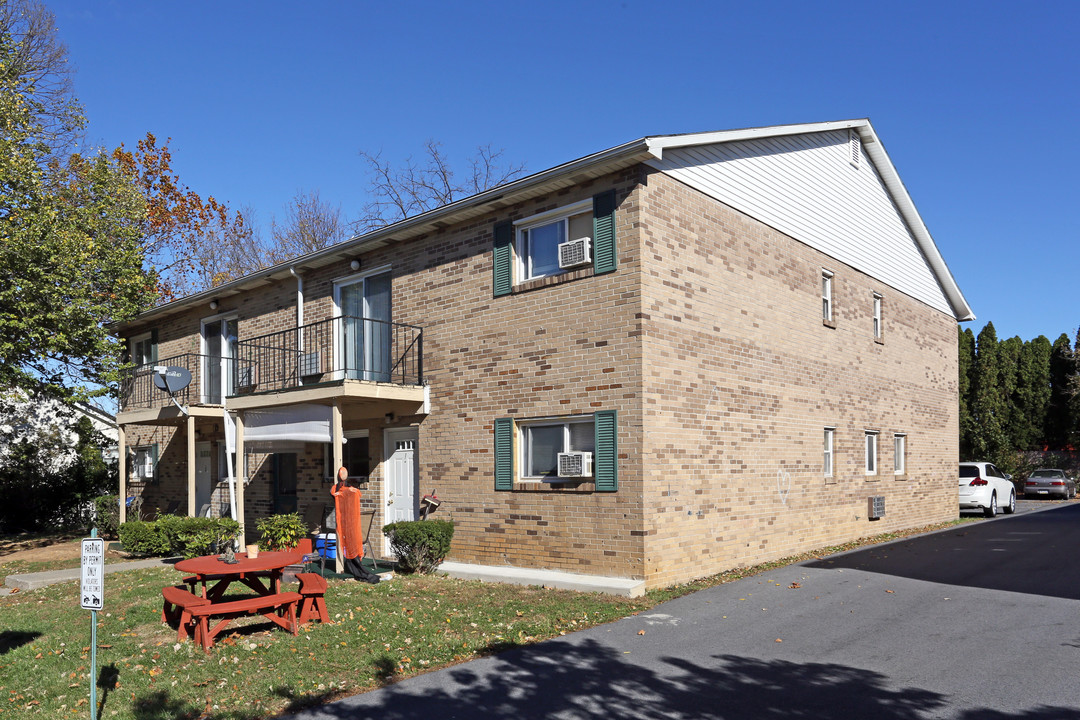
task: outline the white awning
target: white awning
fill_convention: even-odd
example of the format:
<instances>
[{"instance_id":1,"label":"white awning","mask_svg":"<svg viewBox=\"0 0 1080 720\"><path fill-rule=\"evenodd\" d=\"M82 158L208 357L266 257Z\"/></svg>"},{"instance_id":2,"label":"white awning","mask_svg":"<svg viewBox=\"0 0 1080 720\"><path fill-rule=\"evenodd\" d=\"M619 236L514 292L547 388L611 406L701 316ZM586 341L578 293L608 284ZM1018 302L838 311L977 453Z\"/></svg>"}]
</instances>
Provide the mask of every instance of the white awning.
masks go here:
<instances>
[{"instance_id":1,"label":"white awning","mask_svg":"<svg viewBox=\"0 0 1080 720\"><path fill-rule=\"evenodd\" d=\"M329 406L314 404L298 404L289 406L263 410L250 410L245 413L245 429L244 434L245 446L251 445L256 446L273 445L279 447L287 444L294 447L302 443L331 443L331 410Z\"/></svg>"}]
</instances>

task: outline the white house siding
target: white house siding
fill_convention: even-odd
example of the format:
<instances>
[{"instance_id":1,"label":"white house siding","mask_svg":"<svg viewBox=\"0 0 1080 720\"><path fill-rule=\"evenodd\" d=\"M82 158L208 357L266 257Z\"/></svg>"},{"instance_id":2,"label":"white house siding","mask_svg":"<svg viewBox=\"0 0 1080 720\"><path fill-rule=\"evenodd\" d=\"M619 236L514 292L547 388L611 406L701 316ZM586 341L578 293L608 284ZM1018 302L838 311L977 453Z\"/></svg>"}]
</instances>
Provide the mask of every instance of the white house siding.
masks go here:
<instances>
[{"instance_id":1,"label":"white house siding","mask_svg":"<svg viewBox=\"0 0 1080 720\"><path fill-rule=\"evenodd\" d=\"M865 151L861 150L861 160L858 169L851 164L847 130L842 130L664 150L662 159L649 161L651 166L910 296L952 316L954 312Z\"/></svg>"}]
</instances>

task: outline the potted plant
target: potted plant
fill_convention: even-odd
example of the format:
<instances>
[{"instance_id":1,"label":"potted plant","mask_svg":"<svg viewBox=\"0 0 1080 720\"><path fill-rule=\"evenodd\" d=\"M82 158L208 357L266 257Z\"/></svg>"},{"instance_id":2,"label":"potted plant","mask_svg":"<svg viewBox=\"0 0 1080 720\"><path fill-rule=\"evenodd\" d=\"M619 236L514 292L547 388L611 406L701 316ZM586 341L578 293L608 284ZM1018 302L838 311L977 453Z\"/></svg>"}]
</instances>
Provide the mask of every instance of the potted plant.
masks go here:
<instances>
[{"instance_id":1,"label":"potted plant","mask_svg":"<svg viewBox=\"0 0 1080 720\"><path fill-rule=\"evenodd\" d=\"M259 544L260 549L274 551L295 548L300 540L308 536L309 530L298 513L272 515L259 520L256 525L261 537Z\"/></svg>"}]
</instances>

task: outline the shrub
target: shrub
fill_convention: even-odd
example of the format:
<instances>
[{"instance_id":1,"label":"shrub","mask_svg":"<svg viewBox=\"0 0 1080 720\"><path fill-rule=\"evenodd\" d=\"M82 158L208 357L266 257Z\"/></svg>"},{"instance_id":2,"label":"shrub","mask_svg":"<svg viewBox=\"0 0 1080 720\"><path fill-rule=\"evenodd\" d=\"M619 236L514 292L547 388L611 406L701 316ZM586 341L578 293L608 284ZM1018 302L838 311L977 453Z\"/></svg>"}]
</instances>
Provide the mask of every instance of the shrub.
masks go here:
<instances>
[{"instance_id":1,"label":"shrub","mask_svg":"<svg viewBox=\"0 0 1080 720\"><path fill-rule=\"evenodd\" d=\"M186 517L178 533L179 552L185 559L217 552L238 535L240 527L238 522L230 518L200 518Z\"/></svg>"},{"instance_id":2,"label":"shrub","mask_svg":"<svg viewBox=\"0 0 1080 720\"><path fill-rule=\"evenodd\" d=\"M99 496L94 499L96 521L95 521L99 536L110 539L118 537L119 525L119 495L112 494Z\"/></svg>"},{"instance_id":3,"label":"shrub","mask_svg":"<svg viewBox=\"0 0 1080 720\"><path fill-rule=\"evenodd\" d=\"M399 569L405 573L416 572L430 574L441 564L449 551L454 529L453 521L446 520L423 520L421 521L406 521L389 524L383 527L383 533L390 541L392 550L397 556Z\"/></svg>"},{"instance_id":4,"label":"shrub","mask_svg":"<svg viewBox=\"0 0 1080 720\"><path fill-rule=\"evenodd\" d=\"M188 558L215 553L239 534L239 523L231 518L204 518L170 515L165 515L152 522L130 521L120 526L120 538L126 549L134 553L157 555L179 555Z\"/></svg>"},{"instance_id":5,"label":"shrub","mask_svg":"<svg viewBox=\"0 0 1080 720\"><path fill-rule=\"evenodd\" d=\"M127 551L135 554L157 556L166 555L170 548L167 540L160 531L155 522L135 521L130 521L122 524L119 529L119 539Z\"/></svg>"},{"instance_id":6,"label":"shrub","mask_svg":"<svg viewBox=\"0 0 1080 720\"><path fill-rule=\"evenodd\" d=\"M295 547L299 541L308 535L309 530L298 513L272 515L257 521L257 528L261 536L260 547L269 550L282 550Z\"/></svg>"}]
</instances>

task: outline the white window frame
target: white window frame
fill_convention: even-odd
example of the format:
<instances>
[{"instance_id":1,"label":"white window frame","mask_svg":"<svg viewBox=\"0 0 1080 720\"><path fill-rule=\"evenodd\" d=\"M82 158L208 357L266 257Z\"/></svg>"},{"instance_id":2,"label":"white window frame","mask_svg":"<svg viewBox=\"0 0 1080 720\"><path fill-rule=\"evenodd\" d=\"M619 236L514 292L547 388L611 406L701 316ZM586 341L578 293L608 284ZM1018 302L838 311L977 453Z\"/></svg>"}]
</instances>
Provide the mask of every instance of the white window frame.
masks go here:
<instances>
[{"instance_id":1,"label":"white window frame","mask_svg":"<svg viewBox=\"0 0 1080 720\"><path fill-rule=\"evenodd\" d=\"M533 272L528 251L528 232L533 229L561 222L563 227L563 241L578 239L570 237L569 226L569 219L574 216L592 212L593 204L591 198L575 203L514 221L515 237L515 274L517 281L521 282L559 275L569 271L558 267L553 273L537 274Z\"/></svg>"},{"instance_id":2,"label":"white window frame","mask_svg":"<svg viewBox=\"0 0 1080 720\"><path fill-rule=\"evenodd\" d=\"M822 301L822 317L823 321L829 323L833 322L833 283L834 273L823 268L821 273Z\"/></svg>"},{"instance_id":3,"label":"white window frame","mask_svg":"<svg viewBox=\"0 0 1080 720\"><path fill-rule=\"evenodd\" d=\"M894 475L901 475L906 473L906 434L896 433L894 436Z\"/></svg>"},{"instance_id":4,"label":"white window frame","mask_svg":"<svg viewBox=\"0 0 1080 720\"><path fill-rule=\"evenodd\" d=\"M149 331L129 338L129 353L132 361L136 367L140 367L152 363L154 354L153 352L152 333ZM142 343L146 343L146 347L149 351L149 356L145 361L137 352L136 348Z\"/></svg>"},{"instance_id":5,"label":"white window frame","mask_svg":"<svg viewBox=\"0 0 1080 720\"><path fill-rule=\"evenodd\" d=\"M222 405L230 393L232 362L234 362L233 349L228 342L227 328L230 321L236 321L239 326L238 316L237 312L228 312L202 318L200 325L200 356L199 360L200 398L202 402L208 403L211 396L207 381L205 369L208 361L207 340L206 329L208 325L216 322L220 324L219 333L220 347L219 392ZM237 326L237 344L240 330Z\"/></svg>"},{"instance_id":6,"label":"white window frame","mask_svg":"<svg viewBox=\"0 0 1080 720\"><path fill-rule=\"evenodd\" d=\"M883 296L875 292L873 295L873 334L875 340L881 340L883 332L882 319L882 314Z\"/></svg>"},{"instance_id":7,"label":"white window frame","mask_svg":"<svg viewBox=\"0 0 1080 720\"><path fill-rule=\"evenodd\" d=\"M527 471L531 466L531 451L530 432L531 428L563 426L563 449L559 452L571 452L580 451L571 447L571 439L570 426L577 424L588 424L593 425L595 437L595 416L587 415L556 418L550 418L522 421L516 424L519 453L520 482L541 482L545 476L537 475L528 475ZM583 452L596 452L594 448Z\"/></svg>"},{"instance_id":8,"label":"white window frame","mask_svg":"<svg viewBox=\"0 0 1080 720\"><path fill-rule=\"evenodd\" d=\"M134 446L131 449L133 459L132 466L132 480L138 482L153 483L156 475L156 463L154 460L154 444L149 444ZM143 470L149 470L149 474L144 474Z\"/></svg>"},{"instance_id":9,"label":"white window frame","mask_svg":"<svg viewBox=\"0 0 1080 720\"><path fill-rule=\"evenodd\" d=\"M332 352L334 372L329 373L331 379L337 381L345 378L346 372L344 358L345 351L343 338L344 330L342 303L342 292L345 287L360 283L366 283L368 279L387 273L392 273L393 265L389 263L374 268L338 278L333 280L333 314L334 326ZM393 316L393 275L391 275L391 319Z\"/></svg>"},{"instance_id":10,"label":"white window frame","mask_svg":"<svg viewBox=\"0 0 1080 720\"><path fill-rule=\"evenodd\" d=\"M879 457L879 445L878 440L879 432L875 430L867 430L863 432L865 437L864 444L864 467L866 476L876 476L878 473Z\"/></svg>"},{"instance_id":11,"label":"white window frame","mask_svg":"<svg viewBox=\"0 0 1080 720\"><path fill-rule=\"evenodd\" d=\"M835 472L835 427L826 426L824 429L823 448L823 476L827 478L833 477Z\"/></svg>"}]
</instances>

